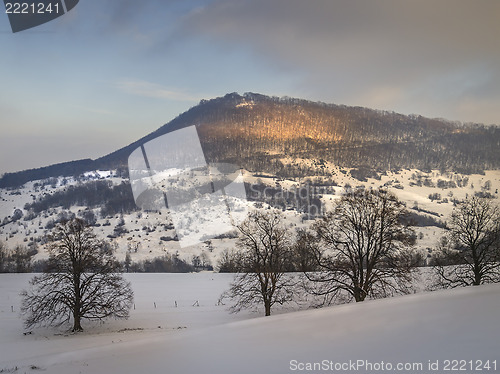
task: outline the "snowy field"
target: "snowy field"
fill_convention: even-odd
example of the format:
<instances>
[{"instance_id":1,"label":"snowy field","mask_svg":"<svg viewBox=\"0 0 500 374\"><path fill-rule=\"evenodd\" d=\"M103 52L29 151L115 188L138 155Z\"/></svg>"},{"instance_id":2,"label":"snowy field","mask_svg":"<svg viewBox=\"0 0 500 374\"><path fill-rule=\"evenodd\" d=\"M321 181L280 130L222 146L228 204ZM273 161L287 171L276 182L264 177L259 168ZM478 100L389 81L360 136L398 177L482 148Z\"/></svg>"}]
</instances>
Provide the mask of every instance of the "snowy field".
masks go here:
<instances>
[{"instance_id":1,"label":"snowy field","mask_svg":"<svg viewBox=\"0 0 500 374\"><path fill-rule=\"evenodd\" d=\"M277 314L270 317L261 317L257 313L245 312L236 315L227 313L227 306L218 305L219 296L228 287L232 274L199 273L195 274L127 274L135 293L135 307L127 321L110 321L103 324L83 324L85 332L77 335L69 334L63 329L36 329L26 336L19 315L19 293L27 284L32 274L0 274L0 373L100 374L199 373L215 374L319 372L371 372L398 371L406 373L446 373L455 367L464 373L487 372L500 372L500 284L420 294L312 310Z\"/></svg>"}]
</instances>

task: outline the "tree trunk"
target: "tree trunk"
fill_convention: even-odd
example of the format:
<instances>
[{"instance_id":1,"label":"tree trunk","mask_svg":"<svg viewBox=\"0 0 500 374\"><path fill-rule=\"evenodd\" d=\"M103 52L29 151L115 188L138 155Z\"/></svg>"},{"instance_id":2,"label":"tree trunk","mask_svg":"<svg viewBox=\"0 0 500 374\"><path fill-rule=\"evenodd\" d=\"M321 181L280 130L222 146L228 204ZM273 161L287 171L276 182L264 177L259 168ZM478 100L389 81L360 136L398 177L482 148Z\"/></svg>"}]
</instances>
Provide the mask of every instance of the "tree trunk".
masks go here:
<instances>
[{"instance_id":1,"label":"tree trunk","mask_svg":"<svg viewBox=\"0 0 500 374\"><path fill-rule=\"evenodd\" d=\"M81 326L81 303L80 276L80 272L74 272L73 277L75 299L74 302L73 311L74 325L72 331L75 332L80 332L84 330Z\"/></svg>"},{"instance_id":2,"label":"tree trunk","mask_svg":"<svg viewBox=\"0 0 500 374\"><path fill-rule=\"evenodd\" d=\"M474 278L473 285L476 286L481 284L482 277L481 270L482 270L481 267L479 260L475 258L474 261L474 268L473 266ZM476 251L473 252L473 253L475 257L479 257L477 256L476 255Z\"/></svg>"},{"instance_id":3,"label":"tree trunk","mask_svg":"<svg viewBox=\"0 0 500 374\"><path fill-rule=\"evenodd\" d=\"M475 269L474 272L474 279L475 277L473 284L475 286L481 285L481 275L480 271Z\"/></svg>"},{"instance_id":4,"label":"tree trunk","mask_svg":"<svg viewBox=\"0 0 500 374\"><path fill-rule=\"evenodd\" d=\"M365 300L366 294L360 287L355 287L354 292L354 297L356 302L361 302Z\"/></svg>"},{"instance_id":5,"label":"tree trunk","mask_svg":"<svg viewBox=\"0 0 500 374\"><path fill-rule=\"evenodd\" d=\"M265 307L265 316L270 316L271 314L271 304L270 300L266 300L264 301Z\"/></svg>"},{"instance_id":6,"label":"tree trunk","mask_svg":"<svg viewBox=\"0 0 500 374\"><path fill-rule=\"evenodd\" d=\"M78 313L74 313L73 315L74 319L74 323L73 327L72 332L82 332L83 330L83 328L81 326L81 319L79 314Z\"/></svg>"}]
</instances>

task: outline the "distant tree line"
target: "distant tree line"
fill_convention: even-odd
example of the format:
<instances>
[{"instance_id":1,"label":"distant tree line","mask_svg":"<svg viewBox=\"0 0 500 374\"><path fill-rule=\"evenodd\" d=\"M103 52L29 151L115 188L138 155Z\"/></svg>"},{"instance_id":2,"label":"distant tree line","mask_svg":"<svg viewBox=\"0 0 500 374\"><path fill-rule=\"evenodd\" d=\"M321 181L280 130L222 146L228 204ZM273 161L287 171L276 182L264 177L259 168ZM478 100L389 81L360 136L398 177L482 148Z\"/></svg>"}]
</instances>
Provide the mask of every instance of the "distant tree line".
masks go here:
<instances>
[{"instance_id":1,"label":"distant tree line","mask_svg":"<svg viewBox=\"0 0 500 374\"><path fill-rule=\"evenodd\" d=\"M32 259L39 251L35 248L28 248L24 246L20 245L16 245L13 249L9 249L4 243L0 241L0 273L25 273L33 271L33 266Z\"/></svg>"},{"instance_id":2,"label":"distant tree line","mask_svg":"<svg viewBox=\"0 0 500 374\"><path fill-rule=\"evenodd\" d=\"M36 201L25 205L24 209L30 212L37 214L50 208L61 207L64 209L68 209L76 205L91 208L101 207L101 217L108 217L120 213L131 213L137 209L129 183L123 182L118 185L113 185L111 181L99 180L68 186L61 190L57 191L51 194L46 194Z\"/></svg>"},{"instance_id":3,"label":"distant tree line","mask_svg":"<svg viewBox=\"0 0 500 374\"><path fill-rule=\"evenodd\" d=\"M446 228L445 222L434 217L430 215L419 214L417 209L417 211L408 211L406 218L409 224L413 226L424 227L432 226L442 228Z\"/></svg>"},{"instance_id":4,"label":"distant tree line","mask_svg":"<svg viewBox=\"0 0 500 374\"><path fill-rule=\"evenodd\" d=\"M158 257L135 262L131 261L127 264L127 259L124 264L128 272L141 273L186 273L195 272L196 270L195 266L173 254Z\"/></svg>"},{"instance_id":5,"label":"distant tree line","mask_svg":"<svg viewBox=\"0 0 500 374\"><path fill-rule=\"evenodd\" d=\"M0 188L12 188L19 187L30 181L47 179L51 177L68 176L75 176L86 171L91 170L92 160L90 159L85 159L81 160L56 164L46 167L38 168L12 173L5 173L0 179Z\"/></svg>"}]
</instances>

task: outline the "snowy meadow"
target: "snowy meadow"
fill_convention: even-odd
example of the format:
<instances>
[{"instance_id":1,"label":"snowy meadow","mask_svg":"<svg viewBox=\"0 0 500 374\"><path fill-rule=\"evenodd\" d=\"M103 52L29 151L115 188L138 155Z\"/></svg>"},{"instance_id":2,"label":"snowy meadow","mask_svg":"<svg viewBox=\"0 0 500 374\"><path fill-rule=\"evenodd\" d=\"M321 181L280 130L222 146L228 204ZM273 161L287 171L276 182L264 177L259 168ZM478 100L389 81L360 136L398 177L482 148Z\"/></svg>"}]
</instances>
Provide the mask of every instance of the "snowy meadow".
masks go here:
<instances>
[{"instance_id":1,"label":"snowy meadow","mask_svg":"<svg viewBox=\"0 0 500 374\"><path fill-rule=\"evenodd\" d=\"M363 372L388 371L434 373L459 370L470 373L478 371L499 372L500 356L500 325L497 318L500 305L500 285L496 284L396 297L301 311L277 310L271 317L261 317L262 313L244 311L238 314L229 314L227 306L219 303L220 294L229 287L233 275L204 272L195 274L125 274L126 278L131 281L135 296L135 305L128 320L109 320L102 324L84 322L84 333L72 334L64 328L42 328L25 331L19 313L20 291L28 285L31 274L0 274L0 373L30 373L43 372L56 374L97 373L282 373L305 372Z\"/></svg>"}]
</instances>

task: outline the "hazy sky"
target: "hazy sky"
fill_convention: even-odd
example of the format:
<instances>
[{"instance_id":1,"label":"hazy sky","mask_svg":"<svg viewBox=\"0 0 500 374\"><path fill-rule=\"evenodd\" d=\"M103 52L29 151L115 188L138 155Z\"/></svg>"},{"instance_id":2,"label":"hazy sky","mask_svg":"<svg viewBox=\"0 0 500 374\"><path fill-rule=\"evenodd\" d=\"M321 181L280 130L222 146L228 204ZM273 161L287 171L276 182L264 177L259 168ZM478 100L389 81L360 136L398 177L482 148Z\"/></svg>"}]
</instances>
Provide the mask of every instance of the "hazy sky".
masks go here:
<instances>
[{"instance_id":1,"label":"hazy sky","mask_svg":"<svg viewBox=\"0 0 500 374\"><path fill-rule=\"evenodd\" d=\"M154 130L196 104L203 98L213 98L231 92L256 92L270 95L298 97L331 103L361 106L463 121L500 124L500 0L325 0L229 0L213 1L191 0L81 0L69 14L36 28L12 35L6 14L0 14L0 173L30 168L87 157L96 158L124 146Z\"/></svg>"}]
</instances>

